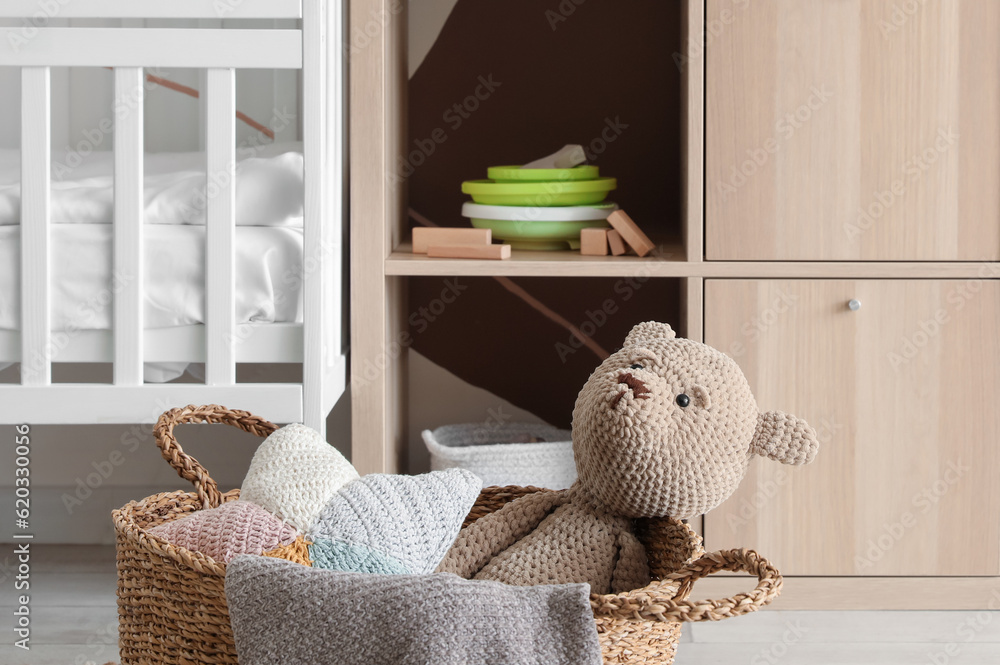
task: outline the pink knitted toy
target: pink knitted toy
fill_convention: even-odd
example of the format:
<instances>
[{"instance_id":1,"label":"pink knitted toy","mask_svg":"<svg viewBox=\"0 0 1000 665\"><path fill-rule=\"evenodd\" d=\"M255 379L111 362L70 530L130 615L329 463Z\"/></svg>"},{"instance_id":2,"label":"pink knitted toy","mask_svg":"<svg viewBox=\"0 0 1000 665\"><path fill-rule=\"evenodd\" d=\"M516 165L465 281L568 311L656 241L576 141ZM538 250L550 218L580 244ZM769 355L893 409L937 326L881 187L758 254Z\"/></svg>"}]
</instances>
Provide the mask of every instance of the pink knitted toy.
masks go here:
<instances>
[{"instance_id":1,"label":"pink knitted toy","mask_svg":"<svg viewBox=\"0 0 1000 665\"><path fill-rule=\"evenodd\" d=\"M214 509L198 511L180 519L162 524L149 530L149 534L157 536L174 545L205 554L219 562L227 563L238 554L253 554L260 555L295 542L299 534L293 526L283 522L263 508L248 501L237 500L228 502Z\"/></svg>"},{"instance_id":2,"label":"pink knitted toy","mask_svg":"<svg viewBox=\"0 0 1000 665\"><path fill-rule=\"evenodd\" d=\"M814 430L803 420L780 412L760 413L743 373L732 359L708 345L677 337L667 324L648 322L633 327L622 349L608 358L595 370L578 396L573 416L573 448L579 479L569 490L523 496L464 529L439 569L469 578L495 580L518 585L589 582L593 593L618 593L645 586L650 581L645 551L632 530L634 517L690 518L714 508L731 495L745 475L750 460L755 454L791 465L811 462L819 448Z\"/></svg>"}]
</instances>

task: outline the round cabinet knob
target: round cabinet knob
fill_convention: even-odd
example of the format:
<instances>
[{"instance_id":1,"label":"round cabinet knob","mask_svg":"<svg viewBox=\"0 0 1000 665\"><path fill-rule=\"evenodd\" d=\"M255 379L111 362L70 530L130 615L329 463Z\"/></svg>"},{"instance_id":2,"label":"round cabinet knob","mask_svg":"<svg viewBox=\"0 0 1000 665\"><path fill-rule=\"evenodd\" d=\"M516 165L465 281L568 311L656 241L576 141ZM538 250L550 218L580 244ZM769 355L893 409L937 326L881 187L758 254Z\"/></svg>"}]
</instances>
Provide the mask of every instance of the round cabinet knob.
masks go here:
<instances>
[{"instance_id":1,"label":"round cabinet knob","mask_svg":"<svg viewBox=\"0 0 1000 665\"><path fill-rule=\"evenodd\" d=\"M861 307L861 301L855 299L851 299L848 303L848 308L852 311L858 311Z\"/></svg>"}]
</instances>

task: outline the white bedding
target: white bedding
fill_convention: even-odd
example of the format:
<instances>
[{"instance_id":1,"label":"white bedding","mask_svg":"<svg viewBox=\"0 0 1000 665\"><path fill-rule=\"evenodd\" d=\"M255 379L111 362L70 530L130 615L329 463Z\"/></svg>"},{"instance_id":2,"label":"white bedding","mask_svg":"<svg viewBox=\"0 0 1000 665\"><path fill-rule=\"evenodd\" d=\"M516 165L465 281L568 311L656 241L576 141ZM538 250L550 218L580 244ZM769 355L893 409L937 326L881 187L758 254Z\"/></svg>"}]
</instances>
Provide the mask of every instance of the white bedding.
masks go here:
<instances>
[{"instance_id":1,"label":"white bedding","mask_svg":"<svg viewBox=\"0 0 1000 665\"><path fill-rule=\"evenodd\" d=\"M52 226L52 265L51 318L53 331L111 329L112 309L106 302L114 289L111 281L112 229L110 225L67 225ZM236 313L238 322L295 322L301 320L300 271L302 252L302 230L292 228L241 227L236 229ZM144 324L148 329L205 323L205 227L147 225L145 229ZM20 226L0 227L0 329L20 329Z\"/></svg>"},{"instance_id":2,"label":"white bedding","mask_svg":"<svg viewBox=\"0 0 1000 665\"><path fill-rule=\"evenodd\" d=\"M303 193L301 147L294 146L270 146L240 161L237 166L236 293L236 314L238 323L301 322L302 209ZM68 172L63 165L77 163L64 155L53 156L51 251L51 318L53 331L111 329L113 232L112 153L93 153ZM205 178L204 155L195 152L146 155L144 248L144 325L148 329L205 323ZM0 150L0 330L20 329L20 209L19 158L17 151ZM167 381L183 373L184 364L146 364L146 381Z\"/></svg>"},{"instance_id":3,"label":"white bedding","mask_svg":"<svg viewBox=\"0 0 1000 665\"><path fill-rule=\"evenodd\" d=\"M300 144L275 144L263 148L245 149L237 153L236 180L236 223L241 226L302 226L303 186L303 160ZM83 157L76 153L54 153L52 159L52 224L111 224L113 215L113 154L102 150ZM145 155L145 220L146 224L205 225L206 166L204 153L161 153ZM0 150L0 226L19 224L20 215L20 152L15 150Z\"/></svg>"}]
</instances>

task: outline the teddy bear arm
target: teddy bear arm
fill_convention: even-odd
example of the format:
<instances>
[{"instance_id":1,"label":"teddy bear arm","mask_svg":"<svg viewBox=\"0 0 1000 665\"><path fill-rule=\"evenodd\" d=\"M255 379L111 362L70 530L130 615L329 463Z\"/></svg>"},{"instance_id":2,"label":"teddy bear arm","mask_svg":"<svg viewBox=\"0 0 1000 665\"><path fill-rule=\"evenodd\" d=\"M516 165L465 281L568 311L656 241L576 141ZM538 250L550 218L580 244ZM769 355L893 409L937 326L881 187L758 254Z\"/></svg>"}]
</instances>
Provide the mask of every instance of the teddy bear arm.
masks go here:
<instances>
[{"instance_id":1,"label":"teddy bear arm","mask_svg":"<svg viewBox=\"0 0 1000 665\"><path fill-rule=\"evenodd\" d=\"M650 574L647 555L644 547L635 534L630 531L621 531L616 538L618 550L618 556L611 582L612 593L621 593L647 586L650 581Z\"/></svg>"},{"instance_id":2,"label":"teddy bear arm","mask_svg":"<svg viewBox=\"0 0 1000 665\"><path fill-rule=\"evenodd\" d=\"M532 492L507 504L499 510L481 518L461 531L455 542L435 572L453 573L469 580L499 554L532 532L553 510L567 501L566 491Z\"/></svg>"}]
</instances>

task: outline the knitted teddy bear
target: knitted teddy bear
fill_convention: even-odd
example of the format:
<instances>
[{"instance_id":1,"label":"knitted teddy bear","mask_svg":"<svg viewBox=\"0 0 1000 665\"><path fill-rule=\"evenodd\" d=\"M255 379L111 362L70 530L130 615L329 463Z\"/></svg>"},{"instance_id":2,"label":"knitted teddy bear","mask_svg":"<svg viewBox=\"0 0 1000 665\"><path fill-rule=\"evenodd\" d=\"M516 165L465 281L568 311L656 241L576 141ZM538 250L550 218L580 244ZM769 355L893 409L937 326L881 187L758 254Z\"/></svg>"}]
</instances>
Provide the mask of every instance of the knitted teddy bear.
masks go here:
<instances>
[{"instance_id":1,"label":"knitted teddy bear","mask_svg":"<svg viewBox=\"0 0 1000 665\"><path fill-rule=\"evenodd\" d=\"M633 531L633 519L647 517L689 518L709 511L730 496L743 478L754 454L791 465L811 462L819 448L815 432L804 420L777 411L760 413L747 381L735 361L710 346L676 336L667 324L648 322L633 327L621 350L610 356L595 370L579 394L573 413L573 448L579 479L571 488L558 492L537 492L518 499L464 529L438 569L468 578L494 580L519 585L589 582L593 593L619 593L648 585L650 576L645 550Z\"/></svg>"}]
</instances>

